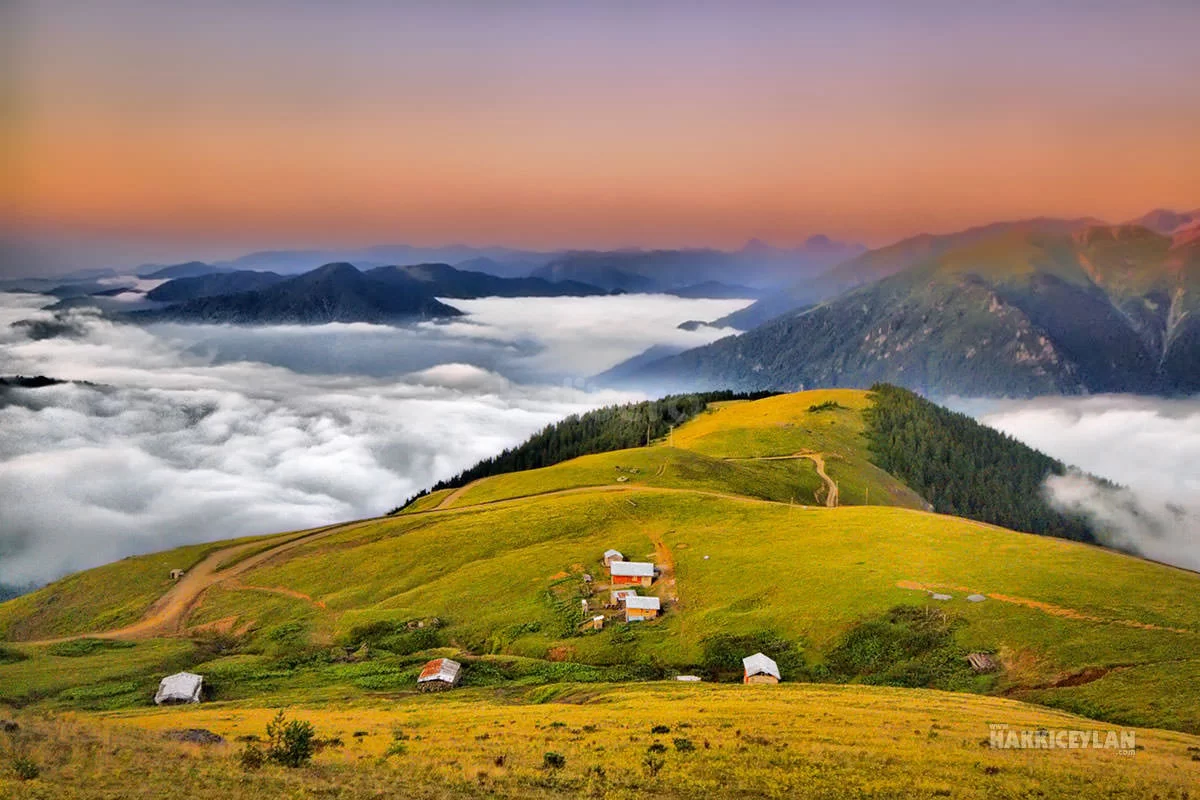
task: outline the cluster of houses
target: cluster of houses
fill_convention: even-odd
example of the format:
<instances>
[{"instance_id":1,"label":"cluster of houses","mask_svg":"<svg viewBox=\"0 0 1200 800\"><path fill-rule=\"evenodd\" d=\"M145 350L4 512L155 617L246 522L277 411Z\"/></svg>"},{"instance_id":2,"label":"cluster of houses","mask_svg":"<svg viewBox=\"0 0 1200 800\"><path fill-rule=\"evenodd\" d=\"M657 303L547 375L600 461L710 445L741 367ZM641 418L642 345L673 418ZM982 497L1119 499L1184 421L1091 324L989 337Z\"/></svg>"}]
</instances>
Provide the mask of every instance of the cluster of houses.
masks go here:
<instances>
[{"instance_id":1,"label":"cluster of houses","mask_svg":"<svg viewBox=\"0 0 1200 800\"><path fill-rule=\"evenodd\" d=\"M637 622L656 619L661 610L661 601L658 597L638 595L636 587L648 588L652 585L656 575L656 568L653 563L645 562L626 561L622 553L614 549L608 549L603 555L604 565L609 569L611 590L609 607L622 610L626 622Z\"/></svg>"},{"instance_id":2,"label":"cluster of houses","mask_svg":"<svg viewBox=\"0 0 1200 800\"><path fill-rule=\"evenodd\" d=\"M657 574L655 564L648 562L626 561L622 553L613 548L603 553L603 561L610 573L610 601L605 608L622 611L626 623L656 619L662 611L659 597L638 594L638 588L651 588ZM203 690L203 676L183 672L163 678L154 699L156 704L197 703L201 701ZM444 691L457 686L462 676L462 664L449 658L437 658L426 663L417 679L417 687L422 692ZM761 652L743 659L744 673L743 682L747 684L778 683L781 679L777 663ZM603 628L606 616L602 614L593 616L585 622L585 627L598 630ZM683 681L699 681L698 676L678 676ZM174 580L182 577L182 570L173 570L171 576ZM588 599L582 599L584 611L589 611ZM585 582L591 582L590 576L584 576ZM423 620L415 627L424 627Z\"/></svg>"}]
</instances>

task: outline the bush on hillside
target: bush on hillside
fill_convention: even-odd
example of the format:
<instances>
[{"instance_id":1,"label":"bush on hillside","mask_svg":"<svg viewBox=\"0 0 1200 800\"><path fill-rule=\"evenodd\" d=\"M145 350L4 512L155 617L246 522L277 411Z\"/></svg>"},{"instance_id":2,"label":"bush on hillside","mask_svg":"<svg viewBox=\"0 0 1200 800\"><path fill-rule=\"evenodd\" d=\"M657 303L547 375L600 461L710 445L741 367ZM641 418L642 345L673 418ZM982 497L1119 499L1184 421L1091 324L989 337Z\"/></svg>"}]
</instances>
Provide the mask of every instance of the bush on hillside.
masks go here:
<instances>
[{"instance_id":1,"label":"bush on hillside","mask_svg":"<svg viewBox=\"0 0 1200 800\"><path fill-rule=\"evenodd\" d=\"M286 719L284 711L280 710L272 721L268 723L266 731L268 740L266 755L268 759L283 766L294 768L302 766L312 759L315 748L315 728L310 722Z\"/></svg>"},{"instance_id":2,"label":"bush on hillside","mask_svg":"<svg viewBox=\"0 0 1200 800\"><path fill-rule=\"evenodd\" d=\"M974 676L965 659L966 653L954 642L954 631L964 623L948 615L941 609L923 606L901 605L876 617L863 620L845 633L839 642L828 654L827 665L832 677L839 680L916 688L963 688Z\"/></svg>"},{"instance_id":3,"label":"bush on hillside","mask_svg":"<svg viewBox=\"0 0 1200 800\"><path fill-rule=\"evenodd\" d=\"M703 650L702 665L714 678L730 680L740 679L743 673L742 658L761 651L777 663L783 680L793 680L806 677L806 659L798 644L782 637L769 630L747 634L719 634L706 638L702 643Z\"/></svg>"}]
</instances>

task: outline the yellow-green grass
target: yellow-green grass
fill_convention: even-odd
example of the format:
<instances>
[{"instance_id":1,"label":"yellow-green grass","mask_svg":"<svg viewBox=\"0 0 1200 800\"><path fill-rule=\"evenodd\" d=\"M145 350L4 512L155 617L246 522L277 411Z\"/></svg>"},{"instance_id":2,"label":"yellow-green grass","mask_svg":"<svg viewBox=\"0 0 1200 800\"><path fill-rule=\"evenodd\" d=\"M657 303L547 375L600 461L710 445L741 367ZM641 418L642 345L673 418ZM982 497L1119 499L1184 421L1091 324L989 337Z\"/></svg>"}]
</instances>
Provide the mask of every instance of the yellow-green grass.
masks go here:
<instances>
[{"instance_id":1,"label":"yellow-green grass","mask_svg":"<svg viewBox=\"0 0 1200 800\"><path fill-rule=\"evenodd\" d=\"M188 569L215 551L234 544L226 541L181 547L158 553L126 558L100 568L76 573L41 589L0 605L0 636L7 638L45 638L109 629L137 621L154 602L172 586L170 571L175 568Z\"/></svg>"},{"instance_id":2,"label":"yellow-green grass","mask_svg":"<svg viewBox=\"0 0 1200 800\"><path fill-rule=\"evenodd\" d=\"M449 489L441 489L418 498L408 505L403 508L400 513L411 513L430 510L437 507L445 498L451 494L453 490Z\"/></svg>"},{"instance_id":3,"label":"yellow-green grass","mask_svg":"<svg viewBox=\"0 0 1200 800\"><path fill-rule=\"evenodd\" d=\"M365 664L324 666L296 659L304 652L355 641L353 631L368 622L440 618L440 643L470 661L485 654L607 665L645 665L692 669L701 663L704 641L715 635L770 631L800 643L810 664L820 665L850 628L901 603L934 604L965 622L954 634L960 647L997 653L1005 669L975 688L1025 697L1107 719L1200 732L1200 576L1085 545L1025 534L900 507L807 508L789 503L797 486L813 487L817 476L810 460L748 461L804 451L822 453L826 468L849 500L918 505L920 500L865 461L861 411L869 401L863 392L829 391L723 404L674 431L671 444L579 458L544 470L492 477L465 489L448 510L438 508L451 493L428 499L422 510L368 522L299 545L206 591L191 610L188 624L238 637L243 654L232 658L198 647L187 667L219 676L221 698L293 690L301 700L340 687L353 694L395 690L409 682L410 657L383 654ZM576 635L583 572L606 579L599 555L612 546L634 559L675 562L675 583L662 579L650 590L668 602L662 619L626 630L619 625L591 635ZM78 579L95 588L128 583L144 609L155 597L139 580L163 591L163 554L90 571ZM61 608L38 608L37 618L7 638L25 638L94 623L87 616L101 599L75 592ZM0 666L0 697L28 699L45 695L28 677L47 655L27 646L31 660ZM115 650L101 654L107 669L95 691L110 683L148 680L147 663L121 667L133 654ZM72 704L64 689L88 681L77 672L46 703ZM21 620L25 598L0 607L0 620ZM922 588L949 592L955 599L936 604ZM970 591L989 596L983 604L964 601ZM818 412L807 410L829 401L841 407ZM596 670L582 680L610 679Z\"/></svg>"},{"instance_id":4,"label":"yellow-green grass","mask_svg":"<svg viewBox=\"0 0 1200 800\"><path fill-rule=\"evenodd\" d=\"M499 500L540 494L579 487L611 486L683 488L804 504L817 504L816 494L824 485L811 461L728 461L677 448L652 447L623 450L581 457L546 468L493 476L472 484L448 506L458 508Z\"/></svg>"},{"instance_id":5,"label":"yellow-green grass","mask_svg":"<svg viewBox=\"0 0 1200 800\"><path fill-rule=\"evenodd\" d=\"M175 568L187 570L218 550L262 540L263 548L252 549L251 555L288 538L291 534L271 534L185 546L152 554L128 557L102 567L73 574L31 593L0 604L0 639L42 639L105 631L135 622L174 584L169 573ZM219 566L224 568L246 556L244 552Z\"/></svg>"},{"instance_id":6,"label":"yellow-green grass","mask_svg":"<svg viewBox=\"0 0 1200 800\"><path fill-rule=\"evenodd\" d=\"M546 468L489 477L468 487L449 504L453 508L583 486L627 485L698 489L803 504L823 504L825 487L811 460L761 460L814 452L824 459L827 473L839 485L841 505L876 504L920 508L926 504L916 493L869 461L862 411L870 405L868 393L860 390L818 390L778 396L756 401L719 403L680 427L656 447L631 449L583 457ZM809 408L835 402L838 407L812 412ZM408 511L431 508L438 503L425 503Z\"/></svg>"},{"instance_id":7,"label":"yellow-green grass","mask_svg":"<svg viewBox=\"0 0 1200 800\"><path fill-rule=\"evenodd\" d=\"M752 458L790 455L803 451L828 452L844 456L862 452L866 444L862 436L866 426L861 414L870 404L869 393L860 390L830 389L779 395L759 400L718 404L676 429L669 438L675 447L690 449L710 456ZM808 410L826 403L836 403L843 408L818 411Z\"/></svg>"},{"instance_id":8,"label":"yellow-green grass","mask_svg":"<svg viewBox=\"0 0 1200 800\"><path fill-rule=\"evenodd\" d=\"M1180 601L1200 594L1200 576L1089 546L1007 531L955 518L887 507L808 509L759 501L647 490L547 496L455 512L388 518L302 546L240 576L242 584L283 588L309 596L311 602L258 590L209 590L190 621L197 624L228 620L234 628L250 626L263 633L290 620L301 623L320 644L368 621L440 617L449 642L475 652L498 652L541 658L551 655L594 664L620 664L649 659L685 668L700 662L703 640L715 634L767 630L804 642L809 661L817 662L850 626L900 603L929 603L925 593L897 585L911 581L948 591L955 599L938 605L967 622L956 634L966 647L998 651L1009 668L994 688L1015 692L1051 684L1089 668L1167 664L1200 686L1200 604ZM554 585L577 586L582 570L604 577L599 553L614 546L632 558L654 558L654 537L668 545L676 565L675 591L660 582L652 592L679 599L660 620L637 629L629 643L609 632L575 637L547 593ZM1159 714L1179 697L1176 684L1131 672L1123 696L1100 708L1101 716L1126 720L1139 708L1142 722L1200 731L1200 703ZM1077 690L1062 686L1037 695L1048 702ZM968 589L991 597L978 605L964 601ZM12 667L0 665L0 682Z\"/></svg>"},{"instance_id":9,"label":"yellow-green grass","mask_svg":"<svg viewBox=\"0 0 1200 800\"><path fill-rule=\"evenodd\" d=\"M190 641L178 639L160 639L137 642L106 642L92 654L73 656L56 655L70 650L54 645L4 645L26 655L27 659L3 665L0 677L0 696L4 701L28 703L43 698L53 698L56 705L80 708L122 706L148 703L161 676L181 669L192 661L195 648Z\"/></svg>"},{"instance_id":10,"label":"yellow-green grass","mask_svg":"<svg viewBox=\"0 0 1200 800\"><path fill-rule=\"evenodd\" d=\"M247 798L297 796L457 798L461 797L718 798L915 798L1077 797L1186 798L1200 779L1200 763L1191 759L1200 738L1156 730L1134 730L1137 749L1131 756L1104 749L1004 750L988 747L990 724L1007 724L1017 730L1106 730L1106 726L1066 714L1002 699L930 691L846 686L741 686L647 684L621 687L595 686L499 695L491 691L463 690L442 695L399 694L386 704L334 697L288 710L291 717L313 722L320 738L341 740L342 746L321 750L311 766L295 771L273 766L246 773L237 766L238 737L262 736L275 704L221 704L47 720L21 715L17 720L39 737L26 744L28 757L45 766L41 779L21 784L4 774L0 786L30 798L93 798L121 796L136 785L139 796ZM179 728L205 728L226 737L229 743L208 748L170 743L161 734ZM565 763L555 770L542 766L547 752L561 754ZM401 752L386 757L399 731Z\"/></svg>"}]
</instances>

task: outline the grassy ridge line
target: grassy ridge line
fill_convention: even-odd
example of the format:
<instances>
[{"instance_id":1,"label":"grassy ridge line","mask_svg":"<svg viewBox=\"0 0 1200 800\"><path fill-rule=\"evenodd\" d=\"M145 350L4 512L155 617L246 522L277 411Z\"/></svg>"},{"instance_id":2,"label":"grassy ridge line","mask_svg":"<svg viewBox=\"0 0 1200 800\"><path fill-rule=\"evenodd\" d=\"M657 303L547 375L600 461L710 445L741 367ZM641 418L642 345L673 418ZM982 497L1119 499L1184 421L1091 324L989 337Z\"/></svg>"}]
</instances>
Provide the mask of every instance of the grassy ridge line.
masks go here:
<instances>
[{"instance_id":1,"label":"grassy ridge line","mask_svg":"<svg viewBox=\"0 0 1200 800\"><path fill-rule=\"evenodd\" d=\"M428 494L445 489L455 489L489 476L550 466L579 456L637 447L668 434L672 426L680 425L704 410L710 403L742 399L754 399L770 396L773 392L741 393L717 391L703 393L672 395L655 400L616 406L609 406L579 415L572 415L543 429L518 446L510 448L418 493L391 512L395 514Z\"/></svg>"}]
</instances>

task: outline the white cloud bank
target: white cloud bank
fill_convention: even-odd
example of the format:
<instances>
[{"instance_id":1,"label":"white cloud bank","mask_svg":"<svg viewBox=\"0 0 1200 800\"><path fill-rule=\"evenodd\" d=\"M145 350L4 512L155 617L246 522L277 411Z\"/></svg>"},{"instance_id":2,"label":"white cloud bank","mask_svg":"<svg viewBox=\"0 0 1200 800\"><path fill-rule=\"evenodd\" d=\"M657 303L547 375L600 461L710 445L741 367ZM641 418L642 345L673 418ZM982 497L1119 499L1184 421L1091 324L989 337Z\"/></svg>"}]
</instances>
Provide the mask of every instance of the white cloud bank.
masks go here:
<instances>
[{"instance_id":1,"label":"white cloud bank","mask_svg":"<svg viewBox=\"0 0 1200 800\"><path fill-rule=\"evenodd\" d=\"M1106 544L1138 552L1146 557L1200 571L1200 398L1181 400L1112 395L1076 398L1045 398L1028 401L965 401L957 404L986 424L1085 471L1121 485L1116 489L1077 473L1048 478L1044 488L1053 503L1064 510L1083 514L1097 525Z\"/></svg>"},{"instance_id":2,"label":"white cloud bank","mask_svg":"<svg viewBox=\"0 0 1200 800\"><path fill-rule=\"evenodd\" d=\"M69 384L0 394L0 584L41 581L128 555L186 543L307 527L384 512L420 489L526 438L530 433L569 414L639 397L625 392L584 390L584 378L654 344L705 342L720 333L678 331L675 326L690 318L718 316L745 303L638 297L460 301L471 316L452 324L404 329L367 325L253 328L165 325L147 329L109 322L82 311L67 316L78 335L33 339L12 321L50 318L42 297L0 294L0 374L47 375L96 385Z\"/></svg>"}]
</instances>

